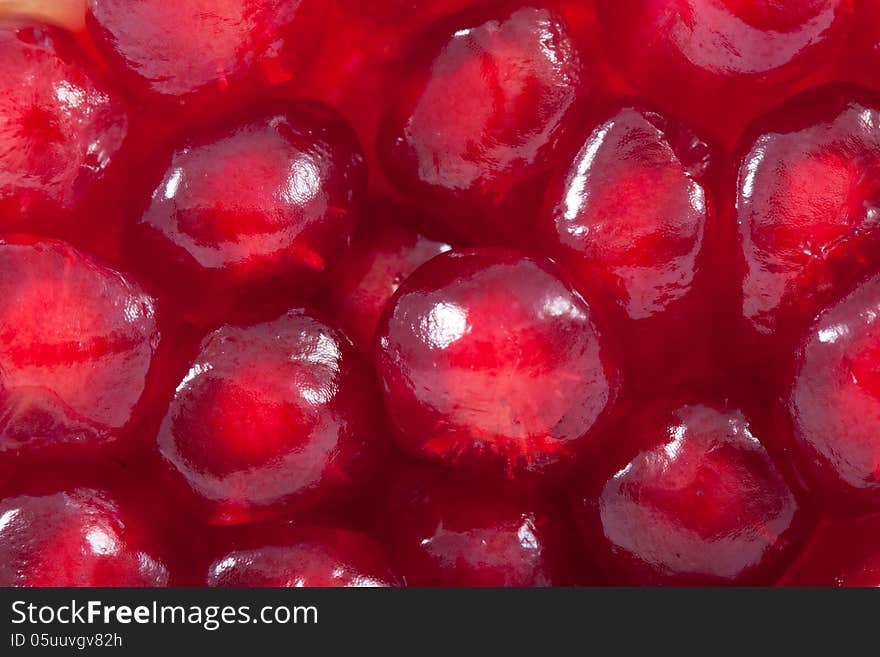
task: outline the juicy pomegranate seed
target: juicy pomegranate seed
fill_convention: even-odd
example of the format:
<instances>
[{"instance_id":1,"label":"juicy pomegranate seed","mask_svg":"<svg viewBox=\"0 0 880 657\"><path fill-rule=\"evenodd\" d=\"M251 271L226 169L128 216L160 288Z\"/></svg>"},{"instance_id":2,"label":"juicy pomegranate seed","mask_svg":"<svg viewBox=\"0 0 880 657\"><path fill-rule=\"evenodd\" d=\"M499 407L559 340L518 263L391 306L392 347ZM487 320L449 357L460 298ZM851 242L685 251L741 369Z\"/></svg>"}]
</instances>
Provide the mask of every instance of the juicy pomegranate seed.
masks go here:
<instances>
[{"instance_id":1,"label":"juicy pomegranate seed","mask_svg":"<svg viewBox=\"0 0 880 657\"><path fill-rule=\"evenodd\" d=\"M143 0L133 3L128 0L87 0L86 23L94 42L120 81L144 100L189 105L203 114L210 114L223 107L245 101L277 84L299 81L320 36L326 4L325 0Z\"/></svg>"},{"instance_id":2,"label":"juicy pomegranate seed","mask_svg":"<svg viewBox=\"0 0 880 657\"><path fill-rule=\"evenodd\" d=\"M386 117L378 148L387 174L394 186L465 238L492 241L522 239L532 220L538 178L549 171L561 142L574 128L577 103L589 86L588 76L563 21L548 9L525 7L505 16L480 23L461 25L452 33L441 32L419 38L417 51L408 57L401 90Z\"/></svg>"},{"instance_id":3,"label":"juicy pomegranate seed","mask_svg":"<svg viewBox=\"0 0 880 657\"><path fill-rule=\"evenodd\" d=\"M159 177L148 206L129 238L130 252L162 285L181 300L186 315L212 314L220 315L238 301L253 303L255 294L272 299L287 309L291 300L314 288L324 277L328 269L346 250L354 233L366 182L363 156L353 132L330 110L309 102L286 106L283 112L264 114L191 138L157 162Z\"/></svg>"},{"instance_id":4,"label":"juicy pomegranate seed","mask_svg":"<svg viewBox=\"0 0 880 657\"><path fill-rule=\"evenodd\" d=\"M853 0L680 0L670 3L651 0L598 0L598 9L607 53L622 69L639 94L675 116L684 118L729 144L752 119L797 91L832 79L853 23Z\"/></svg>"},{"instance_id":5,"label":"juicy pomegranate seed","mask_svg":"<svg viewBox=\"0 0 880 657\"><path fill-rule=\"evenodd\" d=\"M880 233L875 229L880 213L880 135L873 127L880 119L880 105L870 105L847 90L830 90L796 100L758 129L762 132L740 163L736 208L742 254L740 262L732 270L741 275L741 336L745 341L742 351L754 359L773 357L795 341L805 327L827 303L848 289L860 276L870 270L871 263L880 253Z\"/></svg>"},{"instance_id":6,"label":"juicy pomegranate seed","mask_svg":"<svg viewBox=\"0 0 880 657\"><path fill-rule=\"evenodd\" d=\"M94 77L83 57L65 34L54 27L0 23L0 229L33 231L82 240L85 233L96 230L103 210L98 204L128 131L127 109L105 85Z\"/></svg>"},{"instance_id":7,"label":"juicy pomegranate seed","mask_svg":"<svg viewBox=\"0 0 880 657\"><path fill-rule=\"evenodd\" d=\"M624 458L616 461L611 457L599 468L613 473L608 479L586 480L576 505L585 540L609 582L643 585L688 585L768 583L803 531L801 513L797 499L759 440L744 413L725 404L700 402L680 404L676 402L661 402L640 412L616 433Z\"/></svg>"},{"instance_id":8,"label":"juicy pomegranate seed","mask_svg":"<svg viewBox=\"0 0 880 657\"><path fill-rule=\"evenodd\" d=\"M381 587L400 586L403 582L391 570L383 548L369 537L360 533L346 530L319 528L249 527L246 536L233 541L234 548L213 561L208 569L207 582L208 586L233 587Z\"/></svg>"},{"instance_id":9,"label":"juicy pomegranate seed","mask_svg":"<svg viewBox=\"0 0 880 657\"><path fill-rule=\"evenodd\" d=\"M378 367L383 378L386 404L397 431L398 445L412 454L458 467L515 475L542 472L570 459L588 440L588 432L616 398L619 376L594 323L590 307L548 263L506 251L487 249L443 254L424 265L402 285L379 327L377 338Z\"/></svg>"},{"instance_id":10,"label":"juicy pomegranate seed","mask_svg":"<svg viewBox=\"0 0 880 657\"><path fill-rule=\"evenodd\" d=\"M226 325L206 338L187 375L180 384L157 437L161 455L186 483L188 494L196 499L201 510L213 524L240 524L303 509L333 499L344 489L359 481L378 451L381 435L376 416L379 399L368 365L342 333L306 311L294 310L276 320L246 327Z\"/></svg>"},{"instance_id":11,"label":"juicy pomegranate seed","mask_svg":"<svg viewBox=\"0 0 880 657\"><path fill-rule=\"evenodd\" d=\"M536 587L581 584L578 561L570 541L570 526L559 505L533 494L520 495L509 490L462 479L437 466L412 464L402 466L390 487L383 508L393 558L411 586L523 586Z\"/></svg>"},{"instance_id":12,"label":"juicy pomegranate seed","mask_svg":"<svg viewBox=\"0 0 880 657\"><path fill-rule=\"evenodd\" d=\"M68 587L73 586L127 587L166 586L170 575L165 566L139 548L141 528L132 525L131 519L122 515L116 503L98 490L76 489L43 496L24 496L10 497L0 501L0 586Z\"/></svg>"},{"instance_id":13,"label":"juicy pomegranate seed","mask_svg":"<svg viewBox=\"0 0 880 657\"><path fill-rule=\"evenodd\" d=\"M571 164L560 170L545 196L545 208L539 224L550 254L574 275L576 283L610 317L615 317L618 330L625 333L631 359L643 367L679 359L683 349L693 354L696 344L707 335L705 317L707 313L706 256L711 211L710 199L702 182L709 162L709 148L690 132L651 113L627 107L595 128Z\"/></svg>"},{"instance_id":14,"label":"juicy pomegranate seed","mask_svg":"<svg viewBox=\"0 0 880 657\"><path fill-rule=\"evenodd\" d=\"M8 454L37 453L57 456L94 449L119 439L142 399L159 337L153 299L117 272L105 268L64 243L23 237L0 241L0 407L0 451Z\"/></svg>"},{"instance_id":15,"label":"juicy pomegranate seed","mask_svg":"<svg viewBox=\"0 0 880 657\"><path fill-rule=\"evenodd\" d=\"M880 407L880 327L876 322L880 299L880 279L874 277L820 315L807 334L797 356L797 368L790 404L804 464L817 475L816 482L826 498L832 493L844 491L872 504L880 503L880 421L877 414Z\"/></svg>"}]
</instances>

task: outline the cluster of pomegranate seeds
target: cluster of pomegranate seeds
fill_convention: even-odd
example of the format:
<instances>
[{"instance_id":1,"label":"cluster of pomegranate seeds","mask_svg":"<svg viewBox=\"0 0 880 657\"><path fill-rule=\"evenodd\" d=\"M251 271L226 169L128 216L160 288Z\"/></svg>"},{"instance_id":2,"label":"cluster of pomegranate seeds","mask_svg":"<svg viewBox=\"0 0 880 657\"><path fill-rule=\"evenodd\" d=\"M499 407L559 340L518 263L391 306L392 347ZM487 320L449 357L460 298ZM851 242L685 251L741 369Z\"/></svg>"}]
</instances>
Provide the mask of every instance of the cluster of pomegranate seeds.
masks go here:
<instances>
[{"instance_id":1,"label":"cluster of pomegranate seeds","mask_svg":"<svg viewBox=\"0 0 880 657\"><path fill-rule=\"evenodd\" d=\"M16 0L0 4L0 586L272 586L877 585L880 581L880 241L880 9L870 0L373 0Z\"/></svg>"}]
</instances>

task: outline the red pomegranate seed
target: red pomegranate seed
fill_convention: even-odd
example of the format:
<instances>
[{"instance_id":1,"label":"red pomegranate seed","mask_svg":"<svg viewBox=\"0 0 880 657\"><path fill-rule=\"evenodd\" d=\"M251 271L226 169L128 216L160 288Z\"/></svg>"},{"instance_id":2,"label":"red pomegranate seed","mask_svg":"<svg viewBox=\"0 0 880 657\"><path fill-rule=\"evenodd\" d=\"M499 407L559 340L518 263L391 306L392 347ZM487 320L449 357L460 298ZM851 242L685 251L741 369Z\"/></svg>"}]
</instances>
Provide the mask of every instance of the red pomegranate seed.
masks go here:
<instances>
[{"instance_id":1,"label":"red pomegranate seed","mask_svg":"<svg viewBox=\"0 0 880 657\"><path fill-rule=\"evenodd\" d=\"M463 237L488 241L527 241L541 176L549 171L562 142L575 128L577 103L590 87L589 76L563 21L548 9L525 7L504 16L426 35L417 40L416 51L407 57L401 89L384 122L378 146L387 176L396 188Z\"/></svg>"},{"instance_id":2,"label":"red pomegranate seed","mask_svg":"<svg viewBox=\"0 0 880 657\"><path fill-rule=\"evenodd\" d=\"M761 132L740 164L736 206L736 217L742 254L731 270L741 276L740 287L742 353L754 360L784 356L786 347L794 344L806 326L824 306L847 290L859 277L870 270L872 260L880 254L880 233L876 229L880 183L880 134L872 126L880 120L880 108L848 90L830 89L795 100L757 129Z\"/></svg>"},{"instance_id":3,"label":"red pomegranate seed","mask_svg":"<svg viewBox=\"0 0 880 657\"><path fill-rule=\"evenodd\" d=\"M327 271L346 251L355 230L367 181L363 156L352 130L330 110L312 102L286 105L279 112L260 114L186 140L169 155L159 158L155 188L148 206L129 238L129 250L145 270L181 302L181 311L187 318L221 316L238 302L253 303L256 296L284 310L326 278Z\"/></svg>"},{"instance_id":4,"label":"red pomegranate seed","mask_svg":"<svg viewBox=\"0 0 880 657\"><path fill-rule=\"evenodd\" d=\"M140 0L134 3L124 0L87 0L86 23L91 37L119 80L143 100L185 105L203 115L214 113L222 108L248 101L278 84L299 81L321 34L326 7L326 0Z\"/></svg>"},{"instance_id":5,"label":"red pomegranate seed","mask_svg":"<svg viewBox=\"0 0 880 657\"><path fill-rule=\"evenodd\" d=\"M336 499L343 490L358 484L379 453L383 431L377 420L379 399L369 366L343 334L305 310L293 310L274 321L243 327L226 325L207 337L178 389L158 434L159 451L195 501L198 510L213 524L241 524L303 510Z\"/></svg>"},{"instance_id":6,"label":"red pomegranate seed","mask_svg":"<svg viewBox=\"0 0 880 657\"><path fill-rule=\"evenodd\" d=\"M22 237L0 241L0 398L0 452L12 457L34 454L59 457L89 453L120 438L134 415L144 392L159 338L153 299L120 274L101 265L62 242Z\"/></svg>"},{"instance_id":7,"label":"red pomegranate seed","mask_svg":"<svg viewBox=\"0 0 880 657\"><path fill-rule=\"evenodd\" d=\"M796 497L754 433L752 424L742 411L722 403L668 401L646 407L615 433L623 459L608 458L601 468L611 472L610 478L585 478L577 497L576 509L587 545L608 581L636 585L710 585L770 583L803 533L803 517Z\"/></svg>"},{"instance_id":8,"label":"red pomegranate seed","mask_svg":"<svg viewBox=\"0 0 880 657\"><path fill-rule=\"evenodd\" d=\"M385 499L383 518L386 524L393 558L410 586L462 586L475 587L520 586L537 587L580 584L583 580L577 552L571 541L570 521L565 514L563 505L556 505L536 494L523 494L457 476L437 466L410 464L399 468Z\"/></svg>"},{"instance_id":9,"label":"red pomegranate seed","mask_svg":"<svg viewBox=\"0 0 880 657\"><path fill-rule=\"evenodd\" d=\"M541 473L567 461L589 441L590 430L616 398L619 374L595 324L590 307L548 262L500 250L486 249L446 253L431 260L404 282L381 323L377 335L377 363L384 382L385 399L401 447L412 454L458 467L512 476Z\"/></svg>"},{"instance_id":10,"label":"red pomegranate seed","mask_svg":"<svg viewBox=\"0 0 880 657\"><path fill-rule=\"evenodd\" d=\"M822 313L807 334L797 354L796 374L790 401L790 410L794 421L803 466L816 476L815 483L826 501L836 493L843 492L870 504L880 503L880 436L877 432L880 422L877 413L880 408L880 328L876 321L880 307L880 279L874 277Z\"/></svg>"},{"instance_id":11,"label":"red pomegranate seed","mask_svg":"<svg viewBox=\"0 0 880 657\"><path fill-rule=\"evenodd\" d=\"M0 22L0 230L33 231L83 240L85 235L103 228L101 198L127 135L129 122L126 107L105 84L95 77L84 57L65 33L53 27Z\"/></svg>"},{"instance_id":12,"label":"red pomegranate seed","mask_svg":"<svg viewBox=\"0 0 880 657\"><path fill-rule=\"evenodd\" d=\"M61 587L150 587L167 585L170 576L164 565L140 549L139 544L145 529L132 524L132 518L122 515L116 503L98 490L77 489L43 496L15 496L0 501L0 586Z\"/></svg>"},{"instance_id":13,"label":"red pomegranate seed","mask_svg":"<svg viewBox=\"0 0 880 657\"><path fill-rule=\"evenodd\" d=\"M383 548L371 538L358 532L337 529L317 528L261 527L248 527L246 535L234 541L234 548L214 560L208 568L207 586L222 587L381 587L401 586L404 582L392 571Z\"/></svg>"},{"instance_id":14,"label":"red pomegranate seed","mask_svg":"<svg viewBox=\"0 0 880 657\"><path fill-rule=\"evenodd\" d=\"M711 334L707 278L712 201L703 183L711 155L708 146L686 129L650 112L626 107L595 128L570 165L560 169L547 192L539 226L549 253L573 275L576 283L608 318L615 318L615 329L629 347L630 360L642 368L668 367L670 360L679 360L683 351L693 354L697 345Z\"/></svg>"},{"instance_id":15,"label":"red pomegranate seed","mask_svg":"<svg viewBox=\"0 0 880 657\"><path fill-rule=\"evenodd\" d=\"M404 281L420 266L432 258L451 249L450 245L427 237L401 223L387 218L384 213L396 214L394 210L376 208L382 219L366 226L355 242L352 250L331 273L325 296L325 303L337 320L360 345L371 345L381 316L393 295Z\"/></svg>"},{"instance_id":16,"label":"red pomegranate seed","mask_svg":"<svg viewBox=\"0 0 880 657\"><path fill-rule=\"evenodd\" d=\"M793 93L835 78L843 49L854 23L853 0L680 0L670 3L651 0L597 0L601 31L609 58L616 63L640 95L672 115L682 117L726 143L732 143L749 122Z\"/></svg>"}]
</instances>

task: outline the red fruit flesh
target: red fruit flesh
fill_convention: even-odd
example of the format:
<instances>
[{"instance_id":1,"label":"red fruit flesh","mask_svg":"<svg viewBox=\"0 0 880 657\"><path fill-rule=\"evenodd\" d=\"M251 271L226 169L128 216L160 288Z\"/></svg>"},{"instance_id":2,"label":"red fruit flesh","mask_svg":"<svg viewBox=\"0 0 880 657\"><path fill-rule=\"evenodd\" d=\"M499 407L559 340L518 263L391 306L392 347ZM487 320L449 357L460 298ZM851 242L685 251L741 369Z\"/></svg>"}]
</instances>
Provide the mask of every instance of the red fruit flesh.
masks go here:
<instances>
[{"instance_id":1,"label":"red fruit flesh","mask_svg":"<svg viewBox=\"0 0 880 657\"><path fill-rule=\"evenodd\" d=\"M310 528L284 529L286 528L248 528L247 538L237 541L235 548L210 563L206 583L210 587L392 587L404 584L390 568L384 549L371 538L358 532L334 529Z\"/></svg>"},{"instance_id":2,"label":"red fruit flesh","mask_svg":"<svg viewBox=\"0 0 880 657\"><path fill-rule=\"evenodd\" d=\"M19 455L38 451L47 455L90 450L116 440L128 424L142 397L159 337L153 299L121 275L98 264L64 243L23 237L0 242L0 440L0 452Z\"/></svg>"},{"instance_id":3,"label":"red fruit flesh","mask_svg":"<svg viewBox=\"0 0 880 657\"><path fill-rule=\"evenodd\" d=\"M505 16L480 23L461 25L451 34L442 31L422 37L403 74L402 89L386 117L378 145L384 169L394 187L461 236L493 243L523 238L522 232L530 227L538 179L549 171L561 143L575 126L577 103L589 86L579 55L563 21L550 10L526 7Z\"/></svg>"},{"instance_id":4,"label":"red fruit flesh","mask_svg":"<svg viewBox=\"0 0 880 657\"><path fill-rule=\"evenodd\" d=\"M298 82L320 37L325 8L325 0L140 0L134 3L127 0L88 0L86 21L91 37L119 80L144 100L178 103L198 108L201 113L213 113L224 107L242 102L281 83Z\"/></svg>"},{"instance_id":5,"label":"red fruit flesh","mask_svg":"<svg viewBox=\"0 0 880 657\"><path fill-rule=\"evenodd\" d=\"M61 587L150 587L167 585L170 576L164 565L139 548L139 528L132 527L130 518L123 517L115 502L96 490L78 489L39 497L26 496L10 497L0 501L0 586Z\"/></svg>"},{"instance_id":6,"label":"red fruit flesh","mask_svg":"<svg viewBox=\"0 0 880 657\"><path fill-rule=\"evenodd\" d=\"M639 413L617 435L637 455L613 464L613 475L596 486L589 479L577 498L576 509L588 547L610 582L638 585L696 585L767 584L796 544L803 529L798 501L765 450L742 411L713 403L680 404L665 403Z\"/></svg>"},{"instance_id":7,"label":"red fruit flesh","mask_svg":"<svg viewBox=\"0 0 880 657\"><path fill-rule=\"evenodd\" d=\"M195 497L201 510L212 524L240 524L310 507L332 500L362 477L378 451L380 433L377 418L379 399L369 366L344 335L305 310L293 310L275 321L244 327L226 325L207 337L177 391L159 432L158 443L162 456L185 482L190 495Z\"/></svg>"},{"instance_id":8,"label":"red fruit flesh","mask_svg":"<svg viewBox=\"0 0 880 657\"><path fill-rule=\"evenodd\" d=\"M278 299L284 305L318 285L333 262L345 252L354 233L366 182L363 154L350 128L330 110L311 103L290 104L283 113L270 113L190 139L157 164L162 176L143 215L130 236L129 247L144 269L161 278L160 283L180 297L187 316L208 312L210 306L222 306L221 311L240 299L251 303L257 294Z\"/></svg>"},{"instance_id":9,"label":"red fruit flesh","mask_svg":"<svg viewBox=\"0 0 880 657\"><path fill-rule=\"evenodd\" d=\"M880 120L880 110L850 97L848 91L835 90L806 97L786 108L765 127L740 164L736 209L743 256L737 271L741 273L741 338L745 341L743 351L753 358L771 358L783 352L783 347L794 342L817 313L867 271L880 251L880 233L876 229L880 183L880 135L874 127Z\"/></svg>"},{"instance_id":10,"label":"red fruit flesh","mask_svg":"<svg viewBox=\"0 0 880 657\"><path fill-rule=\"evenodd\" d=\"M880 582L880 517L876 514L855 518L828 518L820 523L799 556L778 582L778 586L845 587L879 587Z\"/></svg>"},{"instance_id":11,"label":"red fruit flesh","mask_svg":"<svg viewBox=\"0 0 880 657\"><path fill-rule=\"evenodd\" d=\"M665 111L694 123L718 139L730 144L749 121L797 91L833 79L843 46L848 38L853 24L853 0L679 0L670 3L651 0L598 0L598 6L606 50L641 95Z\"/></svg>"},{"instance_id":12,"label":"red fruit flesh","mask_svg":"<svg viewBox=\"0 0 880 657\"><path fill-rule=\"evenodd\" d=\"M330 276L330 281L325 294L325 303L337 320L358 343L365 346L371 345L382 314L392 297L403 281L420 266L432 258L451 249L448 244L430 239L399 223L386 222L382 227L369 226L355 242L351 253L341 260Z\"/></svg>"},{"instance_id":13,"label":"red fruit flesh","mask_svg":"<svg viewBox=\"0 0 880 657\"><path fill-rule=\"evenodd\" d=\"M693 353L696 342L705 334L705 319L708 304L704 270L711 202L702 183L709 161L709 148L691 133L653 113L625 107L593 131L571 164L561 169L549 187L539 225L549 255L571 272L579 288L610 317L617 318L616 328L628 336L625 342L633 347L630 357L644 367L659 360L665 363L679 357L683 348Z\"/></svg>"},{"instance_id":14,"label":"red fruit flesh","mask_svg":"<svg viewBox=\"0 0 880 657\"><path fill-rule=\"evenodd\" d=\"M796 436L802 451L802 461L816 476L815 485L825 498L842 491L871 504L880 504L880 355L880 325L876 320L880 311L880 279L874 277L820 315L807 334L797 355L796 373L790 401L790 410L795 422Z\"/></svg>"},{"instance_id":15,"label":"red fruit flesh","mask_svg":"<svg viewBox=\"0 0 880 657\"><path fill-rule=\"evenodd\" d=\"M595 326L590 307L549 263L498 249L452 252L438 256L416 271L400 288L377 331L377 363L384 382L385 399L401 447L416 456L458 467L514 476L545 471L570 459L588 440L586 435L617 396L618 374Z\"/></svg>"},{"instance_id":16,"label":"red fruit flesh","mask_svg":"<svg viewBox=\"0 0 880 657\"><path fill-rule=\"evenodd\" d=\"M410 586L448 586L491 587L504 586L537 587L580 584L579 567L568 539L570 529L566 518L546 500L513 494L508 490L479 484L457 477L436 466L413 465L402 469L390 487L384 514L393 558Z\"/></svg>"},{"instance_id":17,"label":"red fruit flesh","mask_svg":"<svg viewBox=\"0 0 880 657\"><path fill-rule=\"evenodd\" d=\"M55 28L3 22L0 26L0 227L4 230L26 230L79 238L97 228L99 211L94 206L128 132L128 120L125 106L100 82L92 76L89 67L68 36Z\"/></svg>"}]
</instances>

